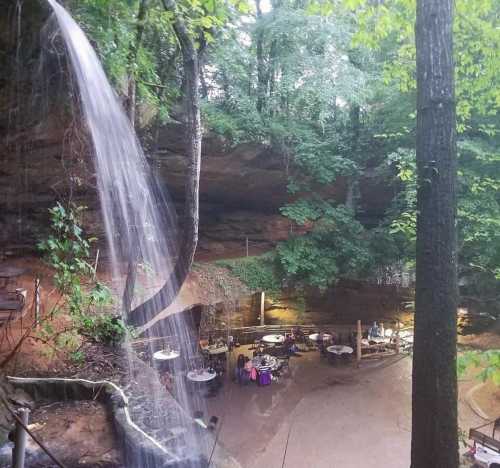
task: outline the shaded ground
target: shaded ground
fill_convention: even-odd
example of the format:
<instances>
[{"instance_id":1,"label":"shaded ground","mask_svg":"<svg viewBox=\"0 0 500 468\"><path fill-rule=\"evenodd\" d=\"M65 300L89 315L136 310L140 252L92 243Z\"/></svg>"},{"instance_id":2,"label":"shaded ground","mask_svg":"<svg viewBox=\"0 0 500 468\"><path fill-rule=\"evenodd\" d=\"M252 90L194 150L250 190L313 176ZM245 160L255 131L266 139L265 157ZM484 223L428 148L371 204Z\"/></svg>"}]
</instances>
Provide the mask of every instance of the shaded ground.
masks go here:
<instances>
[{"instance_id":1,"label":"shaded ground","mask_svg":"<svg viewBox=\"0 0 500 468\"><path fill-rule=\"evenodd\" d=\"M264 467L269 468L351 468L368 467L401 468L409 466L411 417L411 357L399 356L381 361L364 361L359 370L352 364L333 367L321 359L318 352L312 351L291 359L290 373L279 382L267 387L243 386L228 381L218 397L208 400L209 414L219 416L218 439L244 468ZM464 399L467 390L478 383L474 380L468 380L460 383L460 426L464 431L484 421L469 408ZM231 357L232 363L236 356L234 350Z\"/></svg>"}]
</instances>

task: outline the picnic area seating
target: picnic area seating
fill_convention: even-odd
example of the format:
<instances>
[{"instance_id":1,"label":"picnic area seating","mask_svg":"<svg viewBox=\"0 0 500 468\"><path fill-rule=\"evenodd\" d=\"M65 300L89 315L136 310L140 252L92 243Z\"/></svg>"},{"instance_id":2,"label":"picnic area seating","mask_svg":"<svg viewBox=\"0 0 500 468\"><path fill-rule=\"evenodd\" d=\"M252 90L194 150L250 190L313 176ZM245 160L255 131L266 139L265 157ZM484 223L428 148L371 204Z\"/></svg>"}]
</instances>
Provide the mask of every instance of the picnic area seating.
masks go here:
<instances>
[{"instance_id":1,"label":"picnic area seating","mask_svg":"<svg viewBox=\"0 0 500 468\"><path fill-rule=\"evenodd\" d=\"M27 292L25 289L18 289L15 291L0 291L0 326L3 326L7 323L12 322L24 316L26 309L25 305Z\"/></svg>"}]
</instances>

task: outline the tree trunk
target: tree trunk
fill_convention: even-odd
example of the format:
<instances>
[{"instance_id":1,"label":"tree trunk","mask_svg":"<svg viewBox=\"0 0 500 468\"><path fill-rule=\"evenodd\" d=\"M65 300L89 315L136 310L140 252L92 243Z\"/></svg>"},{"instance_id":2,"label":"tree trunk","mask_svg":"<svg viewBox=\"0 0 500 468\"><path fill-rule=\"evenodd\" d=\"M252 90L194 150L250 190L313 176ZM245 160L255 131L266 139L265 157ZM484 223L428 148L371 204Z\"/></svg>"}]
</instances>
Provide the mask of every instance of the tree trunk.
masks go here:
<instances>
[{"instance_id":1,"label":"tree trunk","mask_svg":"<svg viewBox=\"0 0 500 468\"><path fill-rule=\"evenodd\" d=\"M417 199L416 303L413 366L412 427L411 468L458 468L457 388L456 361L456 320L457 298L456 267L456 233L455 226L456 204L455 186L456 172L456 135L452 30L453 0L417 0L416 44L417 52L417 163L418 182Z\"/></svg>"},{"instance_id":2,"label":"tree trunk","mask_svg":"<svg viewBox=\"0 0 500 468\"><path fill-rule=\"evenodd\" d=\"M173 28L180 44L183 58L184 76L185 105L187 117L186 128L187 152L189 160L188 170L185 188L184 225L181 244L174 269L160 290L151 298L131 311L127 321L134 326L143 325L153 318L156 314L168 307L172 303L179 291L191 267L196 249L198 238L199 208L199 184L201 160L201 145L202 133L200 111L198 54L194 43L182 19L176 11L176 5L174 0L163 0L165 9L174 13Z\"/></svg>"},{"instance_id":3,"label":"tree trunk","mask_svg":"<svg viewBox=\"0 0 500 468\"><path fill-rule=\"evenodd\" d=\"M262 26L260 23L262 16L262 12L260 6L260 0L256 0L256 13L257 23L256 46L257 70L257 96L256 107L258 112L262 113L265 107L267 90L267 76L263 53L263 48L264 36Z\"/></svg>"},{"instance_id":4,"label":"tree trunk","mask_svg":"<svg viewBox=\"0 0 500 468\"><path fill-rule=\"evenodd\" d=\"M130 121L133 127L135 126L136 89L135 71L134 70L138 52L142 39L147 11L147 4L148 0L141 0L139 6L137 18L137 24L135 40L131 42L128 58L128 80L127 103L127 113Z\"/></svg>"},{"instance_id":5,"label":"tree trunk","mask_svg":"<svg viewBox=\"0 0 500 468\"><path fill-rule=\"evenodd\" d=\"M350 119L352 139L351 138L352 159L359 162L359 146L360 124L360 106L356 104L352 104L350 111ZM357 180L354 174L347 177L347 190L345 204L346 207L355 212L356 208L356 198Z\"/></svg>"},{"instance_id":6,"label":"tree trunk","mask_svg":"<svg viewBox=\"0 0 500 468\"><path fill-rule=\"evenodd\" d=\"M198 60L199 74L201 97L204 99L208 97L208 85L205 78L204 72L204 68L206 61L206 52L208 45L206 41L204 31L201 31L198 37L199 46L198 53Z\"/></svg>"}]
</instances>

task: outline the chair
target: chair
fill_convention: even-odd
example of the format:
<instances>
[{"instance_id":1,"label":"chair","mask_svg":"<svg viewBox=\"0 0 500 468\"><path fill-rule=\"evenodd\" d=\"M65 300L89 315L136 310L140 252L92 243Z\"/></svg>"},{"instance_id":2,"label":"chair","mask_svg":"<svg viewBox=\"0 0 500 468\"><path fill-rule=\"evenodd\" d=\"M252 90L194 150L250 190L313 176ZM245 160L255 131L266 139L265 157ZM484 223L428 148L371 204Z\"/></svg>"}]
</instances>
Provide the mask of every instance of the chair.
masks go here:
<instances>
[{"instance_id":1,"label":"chair","mask_svg":"<svg viewBox=\"0 0 500 468\"><path fill-rule=\"evenodd\" d=\"M329 364L330 364L335 366L338 362L339 356L336 355L338 354L332 353L328 353L327 359Z\"/></svg>"},{"instance_id":2,"label":"chair","mask_svg":"<svg viewBox=\"0 0 500 468\"><path fill-rule=\"evenodd\" d=\"M305 340L306 349L309 351L309 350L313 350L316 349L317 345L308 337L306 337Z\"/></svg>"},{"instance_id":3,"label":"chair","mask_svg":"<svg viewBox=\"0 0 500 468\"><path fill-rule=\"evenodd\" d=\"M284 356L279 356L278 359L280 363L279 370L289 370L289 368L290 356L288 355Z\"/></svg>"},{"instance_id":4,"label":"chair","mask_svg":"<svg viewBox=\"0 0 500 468\"><path fill-rule=\"evenodd\" d=\"M209 418L208 430L212 431L215 430L216 426L218 422L218 418L217 416L213 416Z\"/></svg>"},{"instance_id":5,"label":"chair","mask_svg":"<svg viewBox=\"0 0 500 468\"><path fill-rule=\"evenodd\" d=\"M25 307L27 291L24 289L20 289L13 292L7 291L0 291L0 326L4 326L9 323L23 317L26 311Z\"/></svg>"},{"instance_id":6,"label":"chair","mask_svg":"<svg viewBox=\"0 0 500 468\"><path fill-rule=\"evenodd\" d=\"M279 356L287 354L284 346L275 346L273 347L268 349L267 354L271 355L272 356L279 357Z\"/></svg>"},{"instance_id":7,"label":"chair","mask_svg":"<svg viewBox=\"0 0 500 468\"><path fill-rule=\"evenodd\" d=\"M257 349L260 345L261 344L261 340L259 339L255 339L252 344L249 348L249 350L253 350Z\"/></svg>"}]
</instances>

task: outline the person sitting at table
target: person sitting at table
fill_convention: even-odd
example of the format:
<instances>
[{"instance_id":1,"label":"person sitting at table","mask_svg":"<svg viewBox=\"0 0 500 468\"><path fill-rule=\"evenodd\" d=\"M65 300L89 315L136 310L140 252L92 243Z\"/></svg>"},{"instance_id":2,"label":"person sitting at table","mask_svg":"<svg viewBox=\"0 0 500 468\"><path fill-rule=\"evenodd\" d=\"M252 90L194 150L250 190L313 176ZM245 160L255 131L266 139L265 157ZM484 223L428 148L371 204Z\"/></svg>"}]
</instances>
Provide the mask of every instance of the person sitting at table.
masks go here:
<instances>
[{"instance_id":1,"label":"person sitting at table","mask_svg":"<svg viewBox=\"0 0 500 468\"><path fill-rule=\"evenodd\" d=\"M244 360L244 370L250 373L253 367L253 362L249 359L251 358L245 357Z\"/></svg>"},{"instance_id":2,"label":"person sitting at table","mask_svg":"<svg viewBox=\"0 0 500 468\"><path fill-rule=\"evenodd\" d=\"M265 350L265 348L263 344L260 344L257 349L253 352L253 357L258 356L260 356L264 354Z\"/></svg>"},{"instance_id":3,"label":"person sitting at table","mask_svg":"<svg viewBox=\"0 0 500 468\"><path fill-rule=\"evenodd\" d=\"M244 358L244 362L243 366L244 366L241 372L240 384L247 385L250 381L253 367L253 363L252 362L249 358L245 356Z\"/></svg>"},{"instance_id":4,"label":"person sitting at table","mask_svg":"<svg viewBox=\"0 0 500 468\"><path fill-rule=\"evenodd\" d=\"M323 338L320 342L318 339L318 348L322 356L327 356L327 348L326 343L325 345Z\"/></svg>"},{"instance_id":5,"label":"person sitting at table","mask_svg":"<svg viewBox=\"0 0 500 468\"><path fill-rule=\"evenodd\" d=\"M236 380L241 384L242 382L242 375L244 370L245 362L245 356L242 354L240 354L237 359L237 363L235 371Z\"/></svg>"},{"instance_id":6,"label":"person sitting at table","mask_svg":"<svg viewBox=\"0 0 500 468\"><path fill-rule=\"evenodd\" d=\"M298 350L298 348L291 334L287 334L284 341L283 346L287 354L292 355L294 355Z\"/></svg>"},{"instance_id":7,"label":"person sitting at table","mask_svg":"<svg viewBox=\"0 0 500 468\"><path fill-rule=\"evenodd\" d=\"M372 327L371 326L368 332L368 339L369 339L381 336L380 335L380 330L378 326L376 321L374 321Z\"/></svg>"},{"instance_id":8,"label":"person sitting at table","mask_svg":"<svg viewBox=\"0 0 500 468\"><path fill-rule=\"evenodd\" d=\"M300 327L296 326L298 327L293 327L291 333L295 341L299 341L304 339L305 336Z\"/></svg>"},{"instance_id":9,"label":"person sitting at table","mask_svg":"<svg viewBox=\"0 0 500 468\"><path fill-rule=\"evenodd\" d=\"M209 343L207 339L200 339L199 344L201 349L206 349L204 348L208 347L208 345Z\"/></svg>"}]
</instances>

